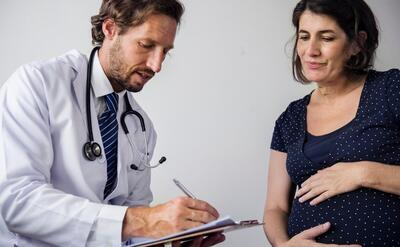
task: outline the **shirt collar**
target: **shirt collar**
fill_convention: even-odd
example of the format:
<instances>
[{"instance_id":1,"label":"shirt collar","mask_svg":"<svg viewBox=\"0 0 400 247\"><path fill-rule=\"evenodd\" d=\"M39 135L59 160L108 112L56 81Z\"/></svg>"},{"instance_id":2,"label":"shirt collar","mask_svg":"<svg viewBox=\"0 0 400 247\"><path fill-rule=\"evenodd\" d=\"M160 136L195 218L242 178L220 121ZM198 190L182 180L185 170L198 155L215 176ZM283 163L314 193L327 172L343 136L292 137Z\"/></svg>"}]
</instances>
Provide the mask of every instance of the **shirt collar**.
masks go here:
<instances>
[{"instance_id":1,"label":"shirt collar","mask_svg":"<svg viewBox=\"0 0 400 247\"><path fill-rule=\"evenodd\" d=\"M92 74L92 78L91 85L93 89L95 97L98 98L114 92L114 91L109 80L106 75L101 65L99 60L98 51L97 51L94 57L93 62L92 69L93 67ZM122 95L125 94L126 90L124 90L120 92L119 91L118 95Z\"/></svg>"}]
</instances>

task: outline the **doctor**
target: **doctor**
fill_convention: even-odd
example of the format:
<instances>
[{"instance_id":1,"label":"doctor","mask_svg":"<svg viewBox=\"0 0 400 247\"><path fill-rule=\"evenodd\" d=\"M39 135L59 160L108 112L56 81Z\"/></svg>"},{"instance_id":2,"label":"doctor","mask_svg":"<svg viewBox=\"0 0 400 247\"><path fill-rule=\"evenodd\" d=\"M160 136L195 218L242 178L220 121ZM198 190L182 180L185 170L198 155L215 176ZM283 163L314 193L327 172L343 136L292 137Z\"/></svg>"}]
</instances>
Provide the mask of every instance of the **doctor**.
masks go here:
<instances>
[{"instance_id":1,"label":"doctor","mask_svg":"<svg viewBox=\"0 0 400 247\"><path fill-rule=\"evenodd\" d=\"M148 206L152 199L150 188L150 162L156 141L156 134L149 118L133 97L132 92L139 92L150 79L161 70L162 63L169 50L173 48L177 26L183 13L183 6L176 0L104 0L98 15L92 17L92 41L101 48L93 50L89 59L75 50L45 62L36 62L20 67L0 89L0 211L3 224L0 234L0 243L10 243L16 246L121 246L121 242L135 236L158 237L184 230L216 219L219 213L206 202L183 197L152 207ZM189 246L210 246L224 240L221 234L195 240ZM121 115L126 112L130 113L122 119ZM172 246L181 246L178 242Z\"/></svg>"}]
</instances>

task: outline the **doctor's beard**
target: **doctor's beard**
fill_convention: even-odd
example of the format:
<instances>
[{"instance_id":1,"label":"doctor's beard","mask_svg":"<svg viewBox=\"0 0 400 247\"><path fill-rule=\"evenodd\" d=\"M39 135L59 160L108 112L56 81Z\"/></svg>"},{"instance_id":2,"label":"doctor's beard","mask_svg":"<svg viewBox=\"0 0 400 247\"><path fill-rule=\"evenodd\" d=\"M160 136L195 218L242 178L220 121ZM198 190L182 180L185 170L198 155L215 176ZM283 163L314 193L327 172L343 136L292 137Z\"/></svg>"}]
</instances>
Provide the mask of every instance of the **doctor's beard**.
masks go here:
<instances>
[{"instance_id":1,"label":"doctor's beard","mask_svg":"<svg viewBox=\"0 0 400 247\"><path fill-rule=\"evenodd\" d=\"M121 46L121 41L119 36L110 49L109 58L109 65L110 65L108 78L112 84L116 84L122 90L127 90L131 92L137 92L141 91L145 83L153 77L155 73L150 69L146 67L137 67L133 69L129 69L129 66L124 62L123 57L123 52ZM150 78L144 83L136 83L135 81L131 82L132 77L137 73L142 75L146 75Z\"/></svg>"}]
</instances>

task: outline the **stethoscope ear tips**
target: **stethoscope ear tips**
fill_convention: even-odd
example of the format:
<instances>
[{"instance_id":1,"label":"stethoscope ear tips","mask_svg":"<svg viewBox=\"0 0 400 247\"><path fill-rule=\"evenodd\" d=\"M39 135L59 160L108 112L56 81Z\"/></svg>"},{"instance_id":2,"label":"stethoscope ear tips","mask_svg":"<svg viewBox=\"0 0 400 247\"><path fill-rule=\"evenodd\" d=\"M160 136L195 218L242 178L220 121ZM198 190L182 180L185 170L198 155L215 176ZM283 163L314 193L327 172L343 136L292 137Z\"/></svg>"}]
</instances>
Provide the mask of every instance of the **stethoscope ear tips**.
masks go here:
<instances>
[{"instance_id":1,"label":"stethoscope ear tips","mask_svg":"<svg viewBox=\"0 0 400 247\"><path fill-rule=\"evenodd\" d=\"M153 166L147 165L149 164L144 164L145 167L143 169L139 169L139 167L137 165L133 164L129 165L130 169L137 171L142 171L146 169L147 168L153 168L157 167L161 164L165 162L167 160L165 156L162 156L158 163L159 164L157 164Z\"/></svg>"},{"instance_id":2,"label":"stethoscope ear tips","mask_svg":"<svg viewBox=\"0 0 400 247\"><path fill-rule=\"evenodd\" d=\"M165 162L167 160L165 156L162 156L160 160L159 159L159 164L161 164Z\"/></svg>"}]
</instances>

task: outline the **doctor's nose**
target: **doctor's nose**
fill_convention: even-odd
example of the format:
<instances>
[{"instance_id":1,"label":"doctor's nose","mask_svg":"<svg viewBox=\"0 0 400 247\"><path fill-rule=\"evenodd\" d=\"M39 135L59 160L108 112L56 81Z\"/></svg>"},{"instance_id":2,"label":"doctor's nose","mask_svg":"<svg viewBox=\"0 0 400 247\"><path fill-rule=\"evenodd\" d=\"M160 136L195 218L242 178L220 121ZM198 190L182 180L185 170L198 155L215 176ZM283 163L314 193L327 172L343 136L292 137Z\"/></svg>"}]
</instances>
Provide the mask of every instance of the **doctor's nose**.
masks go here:
<instances>
[{"instance_id":1,"label":"doctor's nose","mask_svg":"<svg viewBox=\"0 0 400 247\"><path fill-rule=\"evenodd\" d=\"M147 65L153 72L157 73L161 71L162 65L163 62L165 58L165 54L161 51L156 51L152 53L151 53L147 61Z\"/></svg>"}]
</instances>

